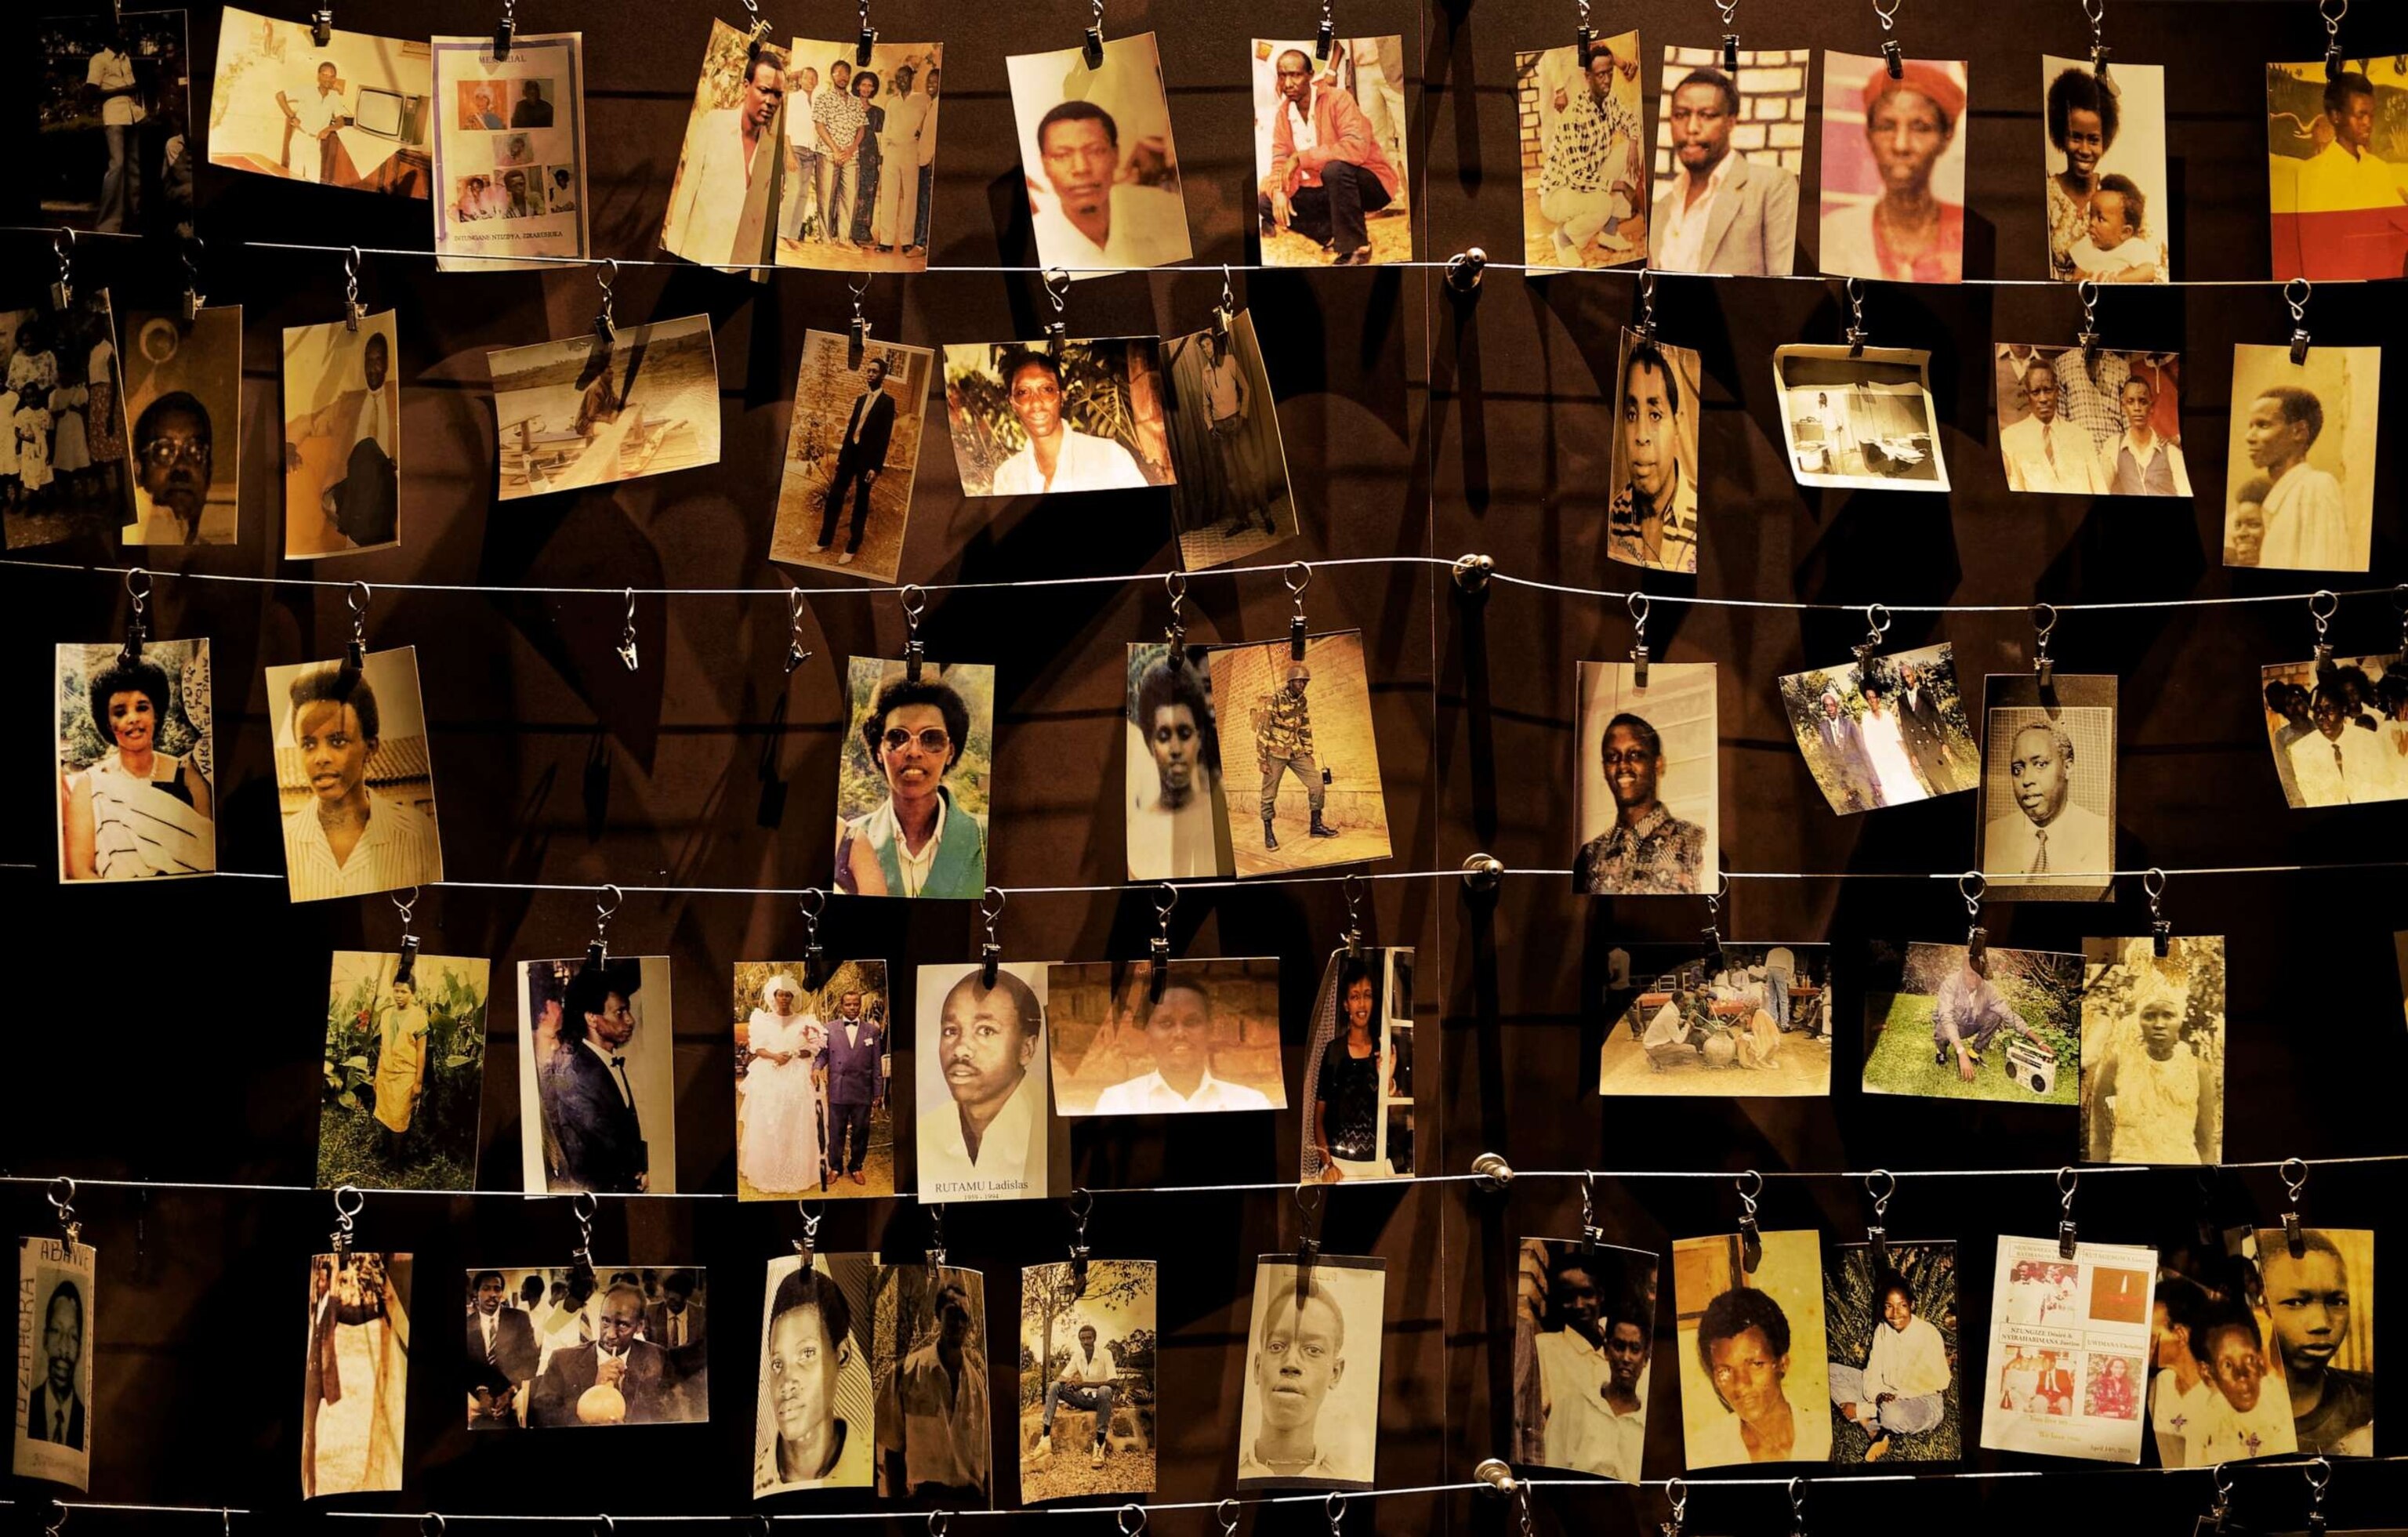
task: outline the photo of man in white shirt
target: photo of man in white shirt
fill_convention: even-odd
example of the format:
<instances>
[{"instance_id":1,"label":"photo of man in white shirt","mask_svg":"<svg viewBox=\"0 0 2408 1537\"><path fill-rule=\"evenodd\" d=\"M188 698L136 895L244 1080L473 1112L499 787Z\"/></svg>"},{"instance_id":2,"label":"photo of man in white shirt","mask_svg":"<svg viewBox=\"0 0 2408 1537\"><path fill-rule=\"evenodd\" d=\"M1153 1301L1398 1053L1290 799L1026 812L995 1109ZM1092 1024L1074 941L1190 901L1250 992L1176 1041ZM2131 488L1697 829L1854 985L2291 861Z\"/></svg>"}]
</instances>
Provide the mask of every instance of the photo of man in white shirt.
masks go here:
<instances>
[{"instance_id":1,"label":"photo of man in white shirt","mask_svg":"<svg viewBox=\"0 0 2408 1537\"><path fill-rule=\"evenodd\" d=\"M986 986L979 965L922 968L917 1061L919 1197L924 1201L1013 1199L1045 1195L1050 1110L1043 1038L1042 969L1032 965L998 966L994 986Z\"/></svg>"}]
</instances>

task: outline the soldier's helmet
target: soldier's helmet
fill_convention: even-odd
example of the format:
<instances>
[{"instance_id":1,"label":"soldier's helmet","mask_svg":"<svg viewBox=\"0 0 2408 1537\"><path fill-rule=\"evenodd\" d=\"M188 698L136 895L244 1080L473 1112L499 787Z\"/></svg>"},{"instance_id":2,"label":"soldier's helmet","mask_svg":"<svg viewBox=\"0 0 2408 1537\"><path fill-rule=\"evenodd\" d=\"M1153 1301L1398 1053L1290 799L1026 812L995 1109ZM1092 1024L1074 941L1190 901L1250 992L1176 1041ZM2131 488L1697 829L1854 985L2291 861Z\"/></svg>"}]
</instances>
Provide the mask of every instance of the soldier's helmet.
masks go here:
<instances>
[{"instance_id":1,"label":"soldier's helmet","mask_svg":"<svg viewBox=\"0 0 2408 1537\"><path fill-rule=\"evenodd\" d=\"M1301 660L1290 662L1286 671L1286 682L1293 682L1300 681L1309 682L1311 677L1309 667Z\"/></svg>"}]
</instances>

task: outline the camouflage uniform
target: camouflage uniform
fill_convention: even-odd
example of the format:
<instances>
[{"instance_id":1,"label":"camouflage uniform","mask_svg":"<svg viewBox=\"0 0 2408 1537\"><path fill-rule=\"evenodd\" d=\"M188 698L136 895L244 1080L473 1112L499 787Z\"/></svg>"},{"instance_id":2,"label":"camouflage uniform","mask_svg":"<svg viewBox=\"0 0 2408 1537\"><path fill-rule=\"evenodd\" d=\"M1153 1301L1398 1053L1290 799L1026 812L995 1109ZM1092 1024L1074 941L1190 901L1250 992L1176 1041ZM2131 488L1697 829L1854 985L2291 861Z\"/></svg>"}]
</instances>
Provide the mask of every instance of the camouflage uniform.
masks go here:
<instances>
[{"instance_id":1,"label":"camouflage uniform","mask_svg":"<svg viewBox=\"0 0 2408 1537\"><path fill-rule=\"evenodd\" d=\"M1257 755L1262 769L1261 815L1267 824L1274 819L1277 795L1283 773L1293 771L1305 784L1311 812L1317 821L1325 801L1325 787L1314 756L1308 702L1303 694L1283 686L1262 697L1254 712Z\"/></svg>"}]
</instances>

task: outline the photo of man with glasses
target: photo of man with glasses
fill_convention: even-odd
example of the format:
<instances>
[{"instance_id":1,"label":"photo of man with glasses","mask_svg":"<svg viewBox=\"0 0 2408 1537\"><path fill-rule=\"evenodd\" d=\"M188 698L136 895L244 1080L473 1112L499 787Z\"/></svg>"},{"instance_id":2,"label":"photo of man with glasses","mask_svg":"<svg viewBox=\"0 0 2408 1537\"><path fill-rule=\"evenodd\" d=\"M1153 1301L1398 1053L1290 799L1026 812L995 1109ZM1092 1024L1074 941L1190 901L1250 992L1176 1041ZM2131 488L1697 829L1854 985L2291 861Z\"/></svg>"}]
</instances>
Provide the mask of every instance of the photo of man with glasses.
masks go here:
<instances>
[{"instance_id":1,"label":"photo of man with glasses","mask_svg":"<svg viewBox=\"0 0 2408 1537\"><path fill-rule=\"evenodd\" d=\"M910 678L904 664L853 657L850 664L856 731L867 757L850 751L840 775L835 878L838 890L857 896L978 898L987 883L983 819L985 769L991 746L992 668L925 664L920 679ZM969 783L945 782L975 742L977 769L964 772ZM977 725L965 689L979 699ZM869 803L882 783L882 797Z\"/></svg>"}]
</instances>

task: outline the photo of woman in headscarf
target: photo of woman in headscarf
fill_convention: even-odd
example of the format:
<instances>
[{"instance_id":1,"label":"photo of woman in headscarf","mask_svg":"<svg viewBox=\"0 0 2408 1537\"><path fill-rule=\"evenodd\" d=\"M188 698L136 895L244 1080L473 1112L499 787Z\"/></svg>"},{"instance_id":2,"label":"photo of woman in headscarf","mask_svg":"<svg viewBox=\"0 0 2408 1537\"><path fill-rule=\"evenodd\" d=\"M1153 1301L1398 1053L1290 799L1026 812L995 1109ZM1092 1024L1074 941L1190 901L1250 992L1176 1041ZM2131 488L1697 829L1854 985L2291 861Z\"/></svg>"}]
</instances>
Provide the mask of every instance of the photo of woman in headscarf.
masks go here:
<instances>
[{"instance_id":1,"label":"photo of woman in headscarf","mask_svg":"<svg viewBox=\"0 0 2408 1537\"><path fill-rule=\"evenodd\" d=\"M1963 63L1908 59L1896 76L1883 59L1832 52L1826 61L1822 266L1828 274L1921 282L1961 282L1965 238L1964 159L1957 134L1968 103Z\"/></svg>"}]
</instances>

